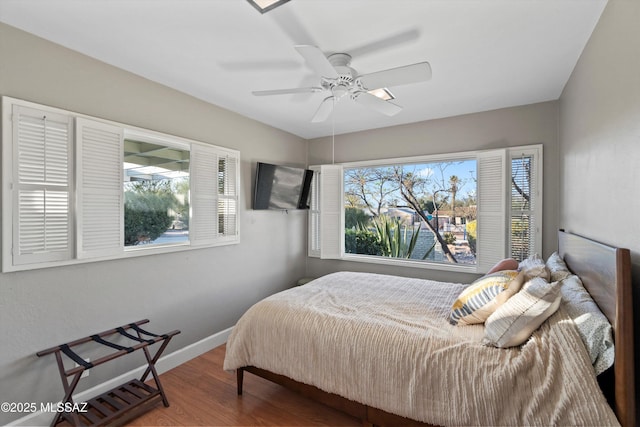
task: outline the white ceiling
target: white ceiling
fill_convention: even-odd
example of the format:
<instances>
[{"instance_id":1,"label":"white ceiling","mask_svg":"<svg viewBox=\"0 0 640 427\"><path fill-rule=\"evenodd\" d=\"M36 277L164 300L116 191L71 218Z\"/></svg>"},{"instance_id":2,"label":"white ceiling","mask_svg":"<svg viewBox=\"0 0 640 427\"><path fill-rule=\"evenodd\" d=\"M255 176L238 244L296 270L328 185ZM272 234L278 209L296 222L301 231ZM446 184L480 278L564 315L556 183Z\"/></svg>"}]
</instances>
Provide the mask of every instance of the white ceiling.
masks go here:
<instances>
[{"instance_id":1,"label":"white ceiling","mask_svg":"<svg viewBox=\"0 0 640 427\"><path fill-rule=\"evenodd\" d=\"M27 31L100 60L306 139L330 135L334 126L337 134L558 99L606 4L605 0L293 0L263 15L243 0L0 0L0 21ZM345 52L353 56L351 65L360 75L428 60L434 75L430 81L389 88L404 109L394 117L388 117L348 100L339 102L333 115L324 123L309 122L327 92L263 97L254 97L250 91L319 85L319 79L293 47L299 44L316 45L326 53Z\"/></svg>"}]
</instances>

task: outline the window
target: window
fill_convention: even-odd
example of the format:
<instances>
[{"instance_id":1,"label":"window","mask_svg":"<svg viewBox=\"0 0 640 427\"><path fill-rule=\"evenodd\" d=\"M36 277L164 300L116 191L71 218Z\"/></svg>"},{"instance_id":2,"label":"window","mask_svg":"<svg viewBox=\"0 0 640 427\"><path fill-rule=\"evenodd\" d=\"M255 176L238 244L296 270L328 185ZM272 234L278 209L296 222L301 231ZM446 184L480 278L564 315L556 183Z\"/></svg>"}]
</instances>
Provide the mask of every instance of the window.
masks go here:
<instances>
[{"instance_id":1,"label":"window","mask_svg":"<svg viewBox=\"0 0 640 427\"><path fill-rule=\"evenodd\" d=\"M309 224L309 255L318 257L455 270L484 272L509 253L519 258L541 250L540 228L541 196L537 190L541 187L541 145L479 152L362 162L314 167ZM520 183L518 193L514 183Z\"/></svg>"},{"instance_id":2,"label":"window","mask_svg":"<svg viewBox=\"0 0 640 427\"><path fill-rule=\"evenodd\" d=\"M2 271L11 271L235 243L239 242L239 229L237 220L239 169L239 155L237 151L94 118L3 96L2 193Z\"/></svg>"},{"instance_id":3,"label":"window","mask_svg":"<svg viewBox=\"0 0 640 427\"><path fill-rule=\"evenodd\" d=\"M407 259L440 263L475 265L476 179L477 160L473 158L449 161L392 164L383 166L347 167L343 169L344 191L345 253ZM467 223L473 232L468 234Z\"/></svg>"},{"instance_id":4,"label":"window","mask_svg":"<svg viewBox=\"0 0 640 427\"><path fill-rule=\"evenodd\" d=\"M189 169L190 152L187 147L181 148L175 145L153 143L142 140L124 139L124 175L124 247L131 246L162 245L181 244L189 241Z\"/></svg>"}]
</instances>

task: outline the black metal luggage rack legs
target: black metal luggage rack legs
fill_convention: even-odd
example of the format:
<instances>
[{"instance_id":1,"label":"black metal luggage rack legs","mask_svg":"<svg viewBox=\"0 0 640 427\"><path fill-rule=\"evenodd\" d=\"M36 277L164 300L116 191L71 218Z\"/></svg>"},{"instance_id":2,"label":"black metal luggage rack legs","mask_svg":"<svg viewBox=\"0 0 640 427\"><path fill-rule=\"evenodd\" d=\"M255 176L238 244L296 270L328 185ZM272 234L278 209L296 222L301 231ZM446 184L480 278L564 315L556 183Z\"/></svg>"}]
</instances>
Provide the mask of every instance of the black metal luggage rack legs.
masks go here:
<instances>
[{"instance_id":1,"label":"black metal luggage rack legs","mask_svg":"<svg viewBox=\"0 0 640 427\"><path fill-rule=\"evenodd\" d=\"M149 408L161 399L165 407L170 406L161 384L155 365L173 336L179 334L180 330L175 330L167 334L159 335L144 330L139 326L150 321L145 319L140 321L119 327L41 351L36 354L40 357L54 352L65 393L61 403L64 411L57 412L51 424L52 427L64 420L75 426L95 426L110 425L123 422L140 413L132 409L142 409L143 405ZM80 404L73 401L73 393L84 371L140 349L143 350L148 365L142 376ZM116 350L91 362L85 360L72 350L73 347L92 341ZM105 340L105 337L118 334L138 343L128 347ZM62 353L75 362L78 366L65 370ZM152 357L149 346L159 342L163 342ZM150 373L155 383L155 388L144 383Z\"/></svg>"}]
</instances>

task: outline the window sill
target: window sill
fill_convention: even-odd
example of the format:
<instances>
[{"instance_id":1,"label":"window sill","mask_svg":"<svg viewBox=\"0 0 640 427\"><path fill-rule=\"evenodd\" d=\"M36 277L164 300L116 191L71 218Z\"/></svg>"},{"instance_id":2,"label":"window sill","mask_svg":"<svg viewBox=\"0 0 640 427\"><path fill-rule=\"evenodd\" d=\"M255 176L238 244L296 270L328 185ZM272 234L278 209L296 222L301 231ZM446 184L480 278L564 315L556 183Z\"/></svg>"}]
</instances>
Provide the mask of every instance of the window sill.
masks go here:
<instances>
[{"instance_id":1,"label":"window sill","mask_svg":"<svg viewBox=\"0 0 640 427\"><path fill-rule=\"evenodd\" d=\"M395 259L391 258L366 255L344 254L340 260L347 261L358 262L406 267L447 271L470 273L477 273L477 265L461 264L447 264L405 259Z\"/></svg>"},{"instance_id":2,"label":"window sill","mask_svg":"<svg viewBox=\"0 0 640 427\"><path fill-rule=\"evenodd\" d=\"M210 248L220 246L239 244L240 240L239 236L234 239L227 237L216 242L199 245L191 244L186 242L178 244L160 245L152 247L130 248L126 249L120 254L100 257L84 258L75 258L63 261L42 262L30 264L10 265L5 265L1 272L14 272L40 269L45 268L58 267L96 262L119 260L123 260L143 256L164 254L177 253L185 251Z\"/></svg>"}]
</instances>

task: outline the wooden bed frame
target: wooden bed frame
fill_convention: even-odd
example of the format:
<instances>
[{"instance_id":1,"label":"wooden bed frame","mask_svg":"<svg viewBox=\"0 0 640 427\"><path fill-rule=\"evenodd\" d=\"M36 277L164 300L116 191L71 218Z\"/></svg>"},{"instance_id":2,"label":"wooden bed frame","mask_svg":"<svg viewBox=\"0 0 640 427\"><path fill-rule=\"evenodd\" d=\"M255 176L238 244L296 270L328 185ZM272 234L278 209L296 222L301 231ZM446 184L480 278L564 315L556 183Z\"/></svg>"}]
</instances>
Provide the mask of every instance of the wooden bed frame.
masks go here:
<instances>
[{"instance_id":1,"label":"wooden bed frame","mask_svg":"<svg viewBox=\"0 0 640 427\"><path fill-rule=\"evenodd\" d=\"M611 390L600 382L622 427L631 427L636 425L636 414L634 360L633 301L630 250L605 245L583 237L560 230L558 235L559 241L559 252L572 272L578 275L602 311L610 321L614 329L616 350ZM429 426L427 424L406 418L323 391L316 387L301 383L284 376L251 366L237 369L237 394L242 395L243 377L245 371L267 379L329 406L361 419L364 426ZM607 377L606 373L600 377Z\"/></svg>"},{"instance_id":2,"label":"wooden bed frame","mask_svg":"<svg viewBox=\"0 0 640 427\"><path fill-rule=\"evenodd\" d=\"M560 254L571 271L578 275L594 300L613 326L615 345L615 358L613 370L613 396L607 396L622 427L636 426L634 335L633 293L630 250L612 247L560 230L558 234Z\"/></svg>"}]
</instances>

